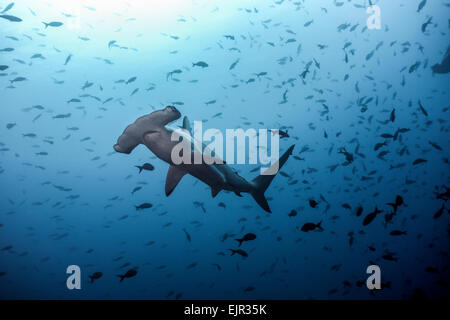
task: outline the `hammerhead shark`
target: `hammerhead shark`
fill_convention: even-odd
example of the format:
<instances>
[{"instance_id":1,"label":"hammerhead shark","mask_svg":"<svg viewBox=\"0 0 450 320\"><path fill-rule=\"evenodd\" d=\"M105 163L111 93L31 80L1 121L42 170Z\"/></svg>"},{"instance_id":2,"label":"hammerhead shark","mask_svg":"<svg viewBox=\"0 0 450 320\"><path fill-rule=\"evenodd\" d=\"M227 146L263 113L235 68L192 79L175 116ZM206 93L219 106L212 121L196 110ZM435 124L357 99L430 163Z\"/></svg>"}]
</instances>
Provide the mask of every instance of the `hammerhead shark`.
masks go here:
<instances>
[{"instance_id":1,"label":"hammerhead shark","mask_svg":"<svg viewBox=\"0 0 450 320\"><path fill-rule=\"evenodd\" d=\"M175 164L172 159L172 149L180 142L170 139L174 130L165 126L180 118L181 114L174 106L167 106L166 108L155 111L139 118L125 129L114 146L115 151L120 153L129 154L140 144L143 144L159 158L170 165L166 179L165 190L166 197L170 195L184 175L189 174L200 180L209 186L211 189L213 199L221 190L231 191L241 197L241 193L250 193L261 208L267 212L271 212L270 208L264 194L278 171L285 163L291 154L295 145L290 146L286 152L269 168L265 171L272 169L273 174L262 174L251 181L247 181L223 161L214 161L211 165L202 160L200 164L193 161L187 163ZM193 147L194 143L188 118L184 116L183 123L183 132L188 132L183 137L183 141L192 144L187 150L191 150L190 158L195 159L195 153L202 151ZM274 165L278 169L273 171Z\"/></svg>"}]
</instances>

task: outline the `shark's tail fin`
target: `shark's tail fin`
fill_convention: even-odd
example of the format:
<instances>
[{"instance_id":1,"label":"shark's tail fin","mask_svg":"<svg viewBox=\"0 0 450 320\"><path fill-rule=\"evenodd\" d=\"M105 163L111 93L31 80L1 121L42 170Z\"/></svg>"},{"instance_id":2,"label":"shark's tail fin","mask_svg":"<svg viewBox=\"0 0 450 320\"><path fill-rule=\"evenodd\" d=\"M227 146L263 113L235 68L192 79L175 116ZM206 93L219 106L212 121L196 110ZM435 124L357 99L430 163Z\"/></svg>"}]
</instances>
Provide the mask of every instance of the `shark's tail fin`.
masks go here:
<instances>
[{"instance_id":1,"label":"shark's tail fin","mask_svg":"<svg viewBox=\"0 0 450 320\"><path fill-rule=\"evenodd\" d=\"M143 166L134 166L139 169L139 173L141 173L143 169Z\"/></svg>"},{"instance_id":2,"label":"shark's tail fin","mask_svg":"<svg viewBox=\"0 0 450 320\"><path fill-rule=\"evenodd\" d=\"M268 170L278 167L278 169L275 174L271 175L260 175L253 180L252 181L254 188L251 194L255 200L260 206L262 208L267 212L271 213L270 208L264 194L266 190L269 186L275 176L285 163L289 157L291 155L295 145L292 145L280 158L277 162L272 165Z\"/></svg>"}]
</instances>

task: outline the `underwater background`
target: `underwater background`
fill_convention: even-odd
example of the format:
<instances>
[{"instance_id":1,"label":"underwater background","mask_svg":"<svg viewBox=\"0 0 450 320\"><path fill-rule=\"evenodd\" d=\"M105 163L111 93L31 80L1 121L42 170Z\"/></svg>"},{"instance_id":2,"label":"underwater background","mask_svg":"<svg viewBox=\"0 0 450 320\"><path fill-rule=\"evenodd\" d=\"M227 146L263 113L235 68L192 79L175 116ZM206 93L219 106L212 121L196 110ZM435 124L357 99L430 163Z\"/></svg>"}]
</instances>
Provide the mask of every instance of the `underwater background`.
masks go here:
<instances>
[{"instance_id":1,"label":"underwater background","mask_svg":"<svg viewBox=\"0 0 450 320\"><path fill-rule=\"evenodd\" d=\"M447 207L449 179L449 74L433 72L432 67L442 61L450 42L450 1L388 0L371 1L380 7L381 30L366 28L368 0L198 1L141 0L63 1L20 0L0 2L0 58L0 298L5 299L406 299L419 295L434 299L449 298L449 247L450 221ZM138 117L172 104L192 121L203 121L203 128L233 129L237 128L282 129L290 136L280 140L280 154L295 143L294 152L266 192L272 213L264 212L247 193L240 198L224 190L212 199L210 188L190 175L183 178L170 197L165 196L164 187L168 166L141 145L129 155L115 153L113 146L125 128ZM382 289L371 291L366 288L366 268L372 264L380 265ZM81 290L66 289L66 267L77 264L81 269ZM258 165L232 165L247 181L257 176ZM227 249L238 249L237 240L250 232L257 236L238 247L249 254L246 258ZM302 225L321 222L323 230L301 231ZM377 207L380 211L369 224L362 223ZM135 269L138 274L120 281L118 276ZM137 170L144 163L151 163L155 170ZM152 208L135 210L141 203L152 203ZM101 276L92 282L88 276L101 271Z\"/></svg>"}]
</instances>

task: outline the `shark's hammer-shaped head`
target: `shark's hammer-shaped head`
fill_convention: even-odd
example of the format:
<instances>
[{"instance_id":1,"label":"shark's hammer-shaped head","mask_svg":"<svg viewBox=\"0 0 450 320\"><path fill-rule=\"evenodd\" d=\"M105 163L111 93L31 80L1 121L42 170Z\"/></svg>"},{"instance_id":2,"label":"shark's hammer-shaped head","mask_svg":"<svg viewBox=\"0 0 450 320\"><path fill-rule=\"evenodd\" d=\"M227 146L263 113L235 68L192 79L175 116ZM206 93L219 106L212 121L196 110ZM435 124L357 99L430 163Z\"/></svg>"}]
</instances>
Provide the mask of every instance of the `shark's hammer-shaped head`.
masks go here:
<instances>
[{"instance_id":1,"label":"shark's hammer-shaped head","mask_svg":"<svg viewBox=\"0 0 450 320\"><path fill-rule=\"evenodd\" d=\"M167 106L166 108L155 111L139 118L133 123L127 127L119 138L114 146L115 151L118 152L128 154L138 145L143 142L143 138L145 134L153 131L157 131L161 129L167 124L180 118L181 114L174 106Z\"/></svg>"}]
</instances>

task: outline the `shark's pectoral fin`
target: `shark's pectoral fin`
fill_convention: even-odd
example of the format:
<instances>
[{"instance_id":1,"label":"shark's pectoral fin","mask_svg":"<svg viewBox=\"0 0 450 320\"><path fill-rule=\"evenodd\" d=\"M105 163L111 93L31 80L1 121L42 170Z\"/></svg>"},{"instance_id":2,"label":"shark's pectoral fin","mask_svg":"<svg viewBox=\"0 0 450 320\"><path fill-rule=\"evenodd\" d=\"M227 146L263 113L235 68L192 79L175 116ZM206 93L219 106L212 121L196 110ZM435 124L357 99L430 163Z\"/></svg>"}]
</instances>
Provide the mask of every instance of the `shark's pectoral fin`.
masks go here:
<instances>
[{"instance_id":1,"label":"shark's pectoral fin","mask_svg":"<svg viewBox=\"0 0 450 320\"><path fill-rule=\"evenodd\" d=\"M242 197L242 194L241 196L240 192L235 191L235 194L240 197Z\"/></svg>"},{"instance_id":2,"label":"shark's pectoral fin","mask_svg":"<svg viewBox=\"0 0 450 320\"><path fill-rule=\"evenodd\" d=\"M166 179L165 190L166 196L169 196L175 188L181 179L187 172L179 167L172 165L170 165L168 173Z\"/></svg>"},{"instance_id":3,"label":"shark's pectoral fin","mask_svg":"<svg viewBox=\"0 0 450 320\"><path fill-rule=\"evenodd\" d=\"M221 188L213 187L211 187L211 191L213 199L221 190Z\"/></svg>"}]
</instances>

